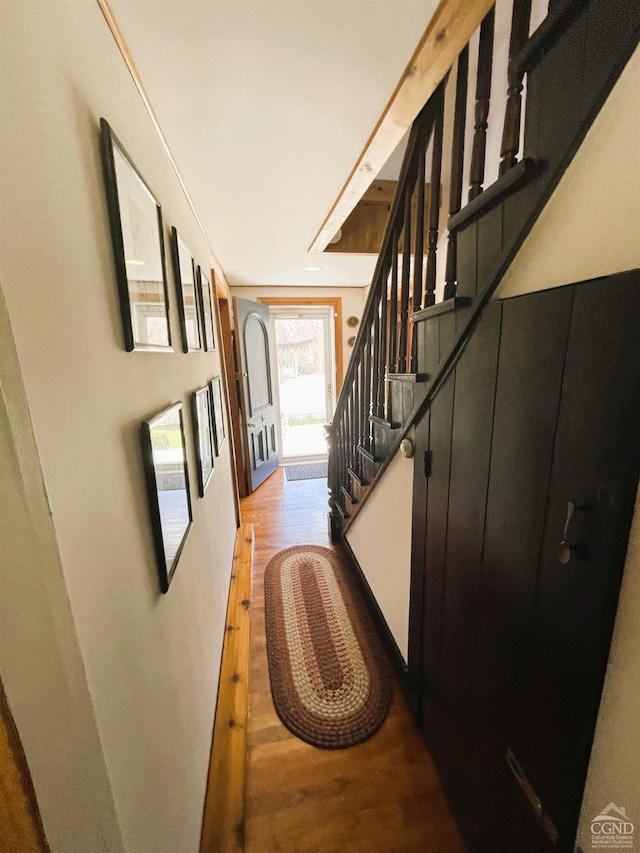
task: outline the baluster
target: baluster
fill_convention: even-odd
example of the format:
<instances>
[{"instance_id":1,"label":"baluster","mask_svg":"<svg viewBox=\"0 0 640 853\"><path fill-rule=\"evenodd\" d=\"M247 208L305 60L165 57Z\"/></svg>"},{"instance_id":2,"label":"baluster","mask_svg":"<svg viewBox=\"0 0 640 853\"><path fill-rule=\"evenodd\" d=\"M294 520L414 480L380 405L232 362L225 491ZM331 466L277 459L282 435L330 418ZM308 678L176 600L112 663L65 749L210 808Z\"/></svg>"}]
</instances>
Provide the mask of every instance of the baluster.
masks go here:
<instances>
[{"instance_id":1,"label":"baluster","mask_svg":"<svg viewBox=\"0 0 640 853\"><path fill-rule=\"evenodd\" d=\"M358 436L358 444L365 445L367 432L367 413L364 401L364 350L360 349L358 369L358 398L360 402L360 433ZM358 461L362 467L362 457L358 455Z\"/></svg>"},{"instance_id":2,"label":"baluster","mask_svg":"<svg viewBox=\"0 0 640 853\"><path fill-rule=\"evenodd\" d=\"M391 239L391 290L389 300L389 363L391 372L395 372L397 357L397 310L398 288L398 247L399 235L394 232Z\"/></svg>"},{"instance_id":3,"label":"baluster","mask_svg":"<svg viewBox=\"0 0 640 853\"><path fill-rule=\"evenodd\" d=\"M337 453L337 423L334 415L334 417L328 431L328 486L330 511L333 509L332 505L336 497L336 475Z\"/></svg>"},{"instance_id":4,"label":"baluster","mask_svg":"<svg viewBox=\"0 0 640 853\"><path fill-rule=\"evenodd\" d=\"M373 384L374 380L373 365L373 325L372 325L367 336L367 367L366 371L367 381L367 393L364 401L369 415L373 415ZM370 420L369 422L369 446L373 448L374 442L375 430Z\"/></svg>"},{"instance_id":5,"label":"baluster","mask_svg":"<svg viewBox=\"0 0 640 853\"><path fill-rule=\"evenodd\" d=\"M360 439L360 445L367 448L369 425L366 392L366 340L361 351L360 366L360 397L361 419L362 427Z\"/></svg>"},{"instance_id":6,"label":"baluster","mask_svg":"<svg viewBox=\"0 0 640 853\"><path fill-rule=\"evenodd\" d=\"M373 395L374 375L373 371L374 365L372 354L373 354L373 325L371 325L367 334L367 396L365 400L368 414L373 416ZM375 431L373 423L369 419L368 428L368 444L370 450L373 454L375 445Z\"/></svg>"},{"instance_id":7,"label":"baluster","mask_svg":"<svg viewBox=\"0 0 640 853\"><path fill-rule=\"evenodd\" d=\"M348 427L349 401L347 401L343 415L343 461L341 469L341 476L340 487L344 486L346 479L346 470L348 465L349 455L349 432Z\"/></svg>"},{"instance_id":8,"label":"baluster","mask_svg":"<svg viewBox=\"0 0 640 853\"><path fill-rule=\"evenodd\" d=\"M349 468L355 469L355 447L357 443L357 427L359 416L359 412L356 405L357 400L353 390L349 397L350 403L350 413L349 428L350 432L349 453ZM350 476L346 470L346 483L348 491L351 495L351 487Z\"/></svg>"},{"instance_id":9,"label":"baluster","mask_svg":"<svg viewBox=\"0 0 640 853\"><path fill-rule=\"evenodd\" d=\"M348 429L349 419L350 397L346 397L343 415L343 459L340 474L340 488L344 487L346 477L345 473L348 465L349 455L349 433ZM341 495L342 501L344 505L344 496Z\"/></svg>"},{"instance_id":10,"label":"baluster","mask_svg":"<svg viewBox=\"0 0 640 853\"><path fill-rule=\"evenodd\" d=\"M336 459L334 469L333 493L336 500L340 501L340 486L342 466L343 441L342 428L342 416L341 413L336 422L334 438Z\"/></svg>"},{"instance_id":11,"label":"baluster","mask_svg":"<svg viewBox=\"0 0 640 853\"><path fill-rule=\"evenodd\" d=\"M469 202L477 197L483 190L486 154L486 141L490 104L495 16L494 6L485 17L481 25L480 31L477 70L474 135L470 171L470 179Z\"/></svg>"},{"instance_id":12,"label":"baluster","mask_svg":"<svg viewBox=\"0 0 640 853\"><path fill-rule=\"evenodd\" d=\"M387 364L386 341L386 332L384 327L386 314L386 308L385 308L388 272L385 266L385 269L380 277L381 281L380 293L378 299L378 305L376 309L376 318L378 321L378 329L376 345L377 347L377 355L374 368L375 372L375 385L373 398L375 415L380 418L384 417L384 387L385 373Z\"/></svg>"},{"instance_id":13,"label":"baluster","mask_svg":"<svg viewBox=\"0 0 640 853\"><path fill-rule=\"evenodd\" d=\"M380 346L381 382L381 393L380 404L383 418L387 410L386 395L386 384L385 380L388 369L389 362L388 357L388 340L389 336L388 321L388 292L389 270L385 268L385 274L383 277L383 287L381 297Z\"/></svg>"},{"instance_id":14,"label":"baluster","mask_svg":"<svg viewBox=\"0 0 640 853\"><path fill-rule=\"evenodd\" d=\"M407 185L405 193L404 206L403 246L400 309L400 322L397 373L405 373L407 369L407 334L411 255L411 207L412 195L411 186Z\"/></svg>"},{"instance_id":15,"label":"baluster","mask_svg":"<svg viewBox=\"0 0 640 853\"><path fill-rule=\"evenodd\" d=\"M333 441L333 446L331 449L334 456L334 461L332 466L331 483L331 494L334 500L338 500L338 496L340 491L340 464L341 466L340 456L342 448L342 429L340 423L340 418L334 418Z\"/></svg>"},{"instance_id":16,"label":"baluster","mask_svg":"<svg viewBox=\"0 0 640 853\"><path fill-rule=\"evenodd\" d=\"M378 296L375 303L372 327L373 345L372 372L373 370L372 383L372 414L377 417L381 416L378 406L378 390L380 358L380 337L379 333L380 321L380 305Z\"/></svg>"},{"instance_id":17,"label":"baluster","mask_svg":"<svg viewBox=\"0 0 640 853\"><path fill-rule=\"evenodd\" d=\"M344 486L346 481L346 470L348 465L350 449L348 422L349 424L349 399L347 399L345 409L343 415L343 460L341 468L341 472L340 487Z\"/></svg>"},{"instance_id":18,"label":"baluster","mask_svg":"<svg viewBox=\"0 0 640 853\"><path fill-rule=\"evenodd\" d=\"M507 102L506 107L501 149L501 161L498 174L503 175L517 163L517 155L519 150L523 83L524 73L515 68L513 60L524 45L528 38L531 10L531 0L514 0L513 6L509 53Z\"/></svg>"},{"instance_id":19,"label":"baluster","mask_svg":"<svg viewBox=\"0 0 640 853\"><path fill-rule=\"evenodd\" d=\"M468 45L460 54L458 59L452 145L452 154L449 203L449 216L452 216L459 211L461 206L463 175L468 73ZM444 295L443 299L447 300L455 297L457 277L457 236L455 232L448 232Z\"/></svg>"},{"instance_id":20,"label":"baluster","mask_svg":"<svg viewBox=\"0 0 640 853\"><path fill-rule=\"evenodd\" d=\"M358 455L355 449L360 442L361 420L361 403L359 383L359 369L360 351L355 349L352 357L355 361L355 370L353 376L353 390L352 395L354 399L354 421L355 419L353 442L354 446L353 463L352 467L354 471L358 471Z\"/></svg>"},{"instance_id":21,"label":"baluster","mask_svg":"<svg viewBox=\"0 0 640 853\"><path fill-rule=\"evenodd\" d=\"M416 312L422 309L423 289L424 234L425 220L425 189L427 133L422 126L416 155L418 162L416 201L415 242L414 263L413 302L412 311ZM411 352L410 373L417 373L417 343L418 337L413 327L411 337Z\"/></svg>"},{"instance_id":22,"label":"baluster","mask_svg":"<svg viewBox=\"0 0 640 853\"><path fill-rule=\"evenodd\" d=\"M370 335L366 331L363 337L363 385L362 404L364 428L362 445L367 449L370 449L370 423L369 418L370 410L369 406L370 396L370 373L369 369L370 353Z\"/></svg>"},{"instance_id":23,"label":"baluster","mask_svg":"<svg viewBox=\"0 0 640 853\"><path fill-rule=\"evenodd\" d=\"M424 303L424 307L429 307L435 303L436 272L438 232L440 205L440 194L442 151L444 100L444 92L445 80L434 95L437 100L435 104L436 114L433 133L432 157L430 182L429 215L428 244L426 279L426 289Z\"/></svg>"},{"instance_id":24,"label":"baluster","mask_svg":"<svg viewBox=\"0 0 640 853\"><path fill-rule=\"evenodd\" d=\"M353 396L349 395L347 402L347 418L346 422L347 438L347 459L344 471L344 479L343 486L348 490L348 479L349 481L348 469L352 463L354 431L353 426L355 415L355 410Z\"/></svg>"},{"instance_id":25,"label":"baluster","mask_svg":"<svg viewBox=\"0 0 640 853\"><path fill-rule=\"evenodd\" d=\"M364 447L368 447L369 425L367 399L366 370L366 339L363 339L363 347L361 351L360 366L360 401L362 429L360 439L360 444Z\"/></svg>"}]
</instances>

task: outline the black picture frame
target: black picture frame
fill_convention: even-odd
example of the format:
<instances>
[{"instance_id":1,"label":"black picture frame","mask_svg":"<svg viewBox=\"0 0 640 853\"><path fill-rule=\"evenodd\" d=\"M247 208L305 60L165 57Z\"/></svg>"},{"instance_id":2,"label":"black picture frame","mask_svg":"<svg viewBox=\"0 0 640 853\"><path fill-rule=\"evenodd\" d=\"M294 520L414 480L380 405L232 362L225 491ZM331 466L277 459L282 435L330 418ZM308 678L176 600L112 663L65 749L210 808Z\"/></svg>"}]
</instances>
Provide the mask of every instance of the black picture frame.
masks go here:
<instances>
[{"instance_id":1,"label":"black picture frame","mask_svg":"<svg viewBox=\"0 0 640 853\"><path fill-rule=\"evenodd\" d=\"M183 404L178 402L149 419L141 422L141 447L150 514L160 585L163 594L168 591L193 524L193 520L183 413Z\"/></svg>"},{"instance_id":2,"label":"black picture frame","mask_svg":"<svg viewBox=\"0 0 640 853\"><path fill-rule=\"evenodd\" d=\"M196 274L196 265L192 254L178 233L176 227L171 228L171 243L175 278L178 301L178 310L182 335L183 349L185 353L202 351L202 337L200 323L199 289Z\"/></svg>"},{"instance_id":3,"label":"black picture frame","mask_svg":"<svg viewBox=\"0 0 640 853\"><path fill-rule=\"evenodd\" d=\"M218 457L226 439L226 433L224 417L224 408L221 377L218 376L210 381L212 412L213 417L212 419L214 435L215 451Z\"/></svg>"},{"instance_id":4,"label":"black picture frame","mask_svg":"<svg viewBox=\"0 0 640 853\"><path fill-rule=\"evenodd\" d=\"M197 272L198 286L200 294L201 324L203 335L203 343L205 351L215 351L214 315L214 305L213 300L212 285L208 278L204 273L200 265L198 265Z\"/></svg>"},{"instance_id":5,"label":"black picture frame","mask_svg":"<svg viewBox=\"0 0 640 853\"><path fill-rule=\"evenodd\" d=\"M198 478L199 497L203 499L207 487L212 477L214 469L213 411L210 385L206 385L192 393L191 399L192 417L196 455Z\"/></svg>"},{"instance_id":6,"label":"black picture frame","mask_svg":"<svg viewBox=\"0 0 640 853\"><path fill-rule=\"evenodd\" d=\"M101 150L106 196L125 345L126 351L173 352L169 314L169 301L162 213L160 204L105 118L100 118Z\"/></svg>"}]
</instances>

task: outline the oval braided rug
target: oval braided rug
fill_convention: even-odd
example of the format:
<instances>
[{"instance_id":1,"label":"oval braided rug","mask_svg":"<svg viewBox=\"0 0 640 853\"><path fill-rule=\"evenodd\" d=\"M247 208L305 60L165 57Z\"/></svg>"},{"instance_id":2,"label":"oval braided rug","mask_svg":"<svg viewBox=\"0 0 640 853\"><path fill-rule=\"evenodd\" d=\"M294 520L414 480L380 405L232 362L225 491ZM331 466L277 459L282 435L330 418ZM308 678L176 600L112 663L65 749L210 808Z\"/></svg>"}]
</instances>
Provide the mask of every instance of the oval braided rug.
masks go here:
<instances>
[{"instance_id":1,"label":"oval braided rug","mask_svg":"<svg viewBox=\"0 0 640 853\"><path fill-rule=\"evenodd\" d=\"M327 548L304 544L283 550L269 562L264 575L267 652L273 701L279 718L288 729L304 741L321 748L344 748L366 740L379 729L387 715L391 698L391 680L385 657L354 580L337 555Z\"/></svg>"}]
</instances>

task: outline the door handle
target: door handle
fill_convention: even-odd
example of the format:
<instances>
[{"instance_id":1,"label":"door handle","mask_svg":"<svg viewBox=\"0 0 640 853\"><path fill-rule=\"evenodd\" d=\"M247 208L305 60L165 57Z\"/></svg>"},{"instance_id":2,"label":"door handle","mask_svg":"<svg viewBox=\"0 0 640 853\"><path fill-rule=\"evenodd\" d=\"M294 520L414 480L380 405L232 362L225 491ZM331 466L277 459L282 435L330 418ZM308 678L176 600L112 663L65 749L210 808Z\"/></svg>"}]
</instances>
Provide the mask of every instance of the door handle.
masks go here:
<instances>
[{"instance_id":1,"label":"door handle","mask_svg":"<svg viewBox=\"0 0 640 853\"><path fill-rule=\"evenodd\" d=\"M247 423L247 427L252 428L256 428L257 425L255 423L249 422L251 423Z\"/></svg>"},{"instance_id":2,"label":"door handle","mask_svg":"<svg viewBox=\"0 0 640 853\"><path fill-rule=\"evenodd\" d=\"M556 550L558 560L562 566L568 565L576 554L580 552L580 548L570 542L570 529L571 523L576 512L588 509L588 506L577 506L570 500L567 504L567 511L562 538Z\"/></svg>"}]
</instances>

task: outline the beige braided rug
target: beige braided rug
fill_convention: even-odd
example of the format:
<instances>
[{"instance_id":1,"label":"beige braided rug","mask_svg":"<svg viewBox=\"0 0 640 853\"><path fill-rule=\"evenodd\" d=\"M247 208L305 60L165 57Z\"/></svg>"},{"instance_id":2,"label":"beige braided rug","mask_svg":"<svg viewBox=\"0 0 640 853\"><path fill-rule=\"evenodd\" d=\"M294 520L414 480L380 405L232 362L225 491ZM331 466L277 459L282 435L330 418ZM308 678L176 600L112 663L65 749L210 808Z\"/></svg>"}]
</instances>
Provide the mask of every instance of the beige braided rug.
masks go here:
<instances>
[{"instance_id":1,"label":"beige braided rug","mask_svg":"<svg viewBox=\"0 0 640 853\"><path fill-rule=\"evenodd\" d=\"M391 696L391 680L384 655L357 588L349 572L335 553L321 546L305 545L284 549L269 562L264 576L267 651L273 700L278 715L285 726L304 741L323 748L344 748L366 740L381 726L388 712Z\"/></svg>"}]
</instances>

